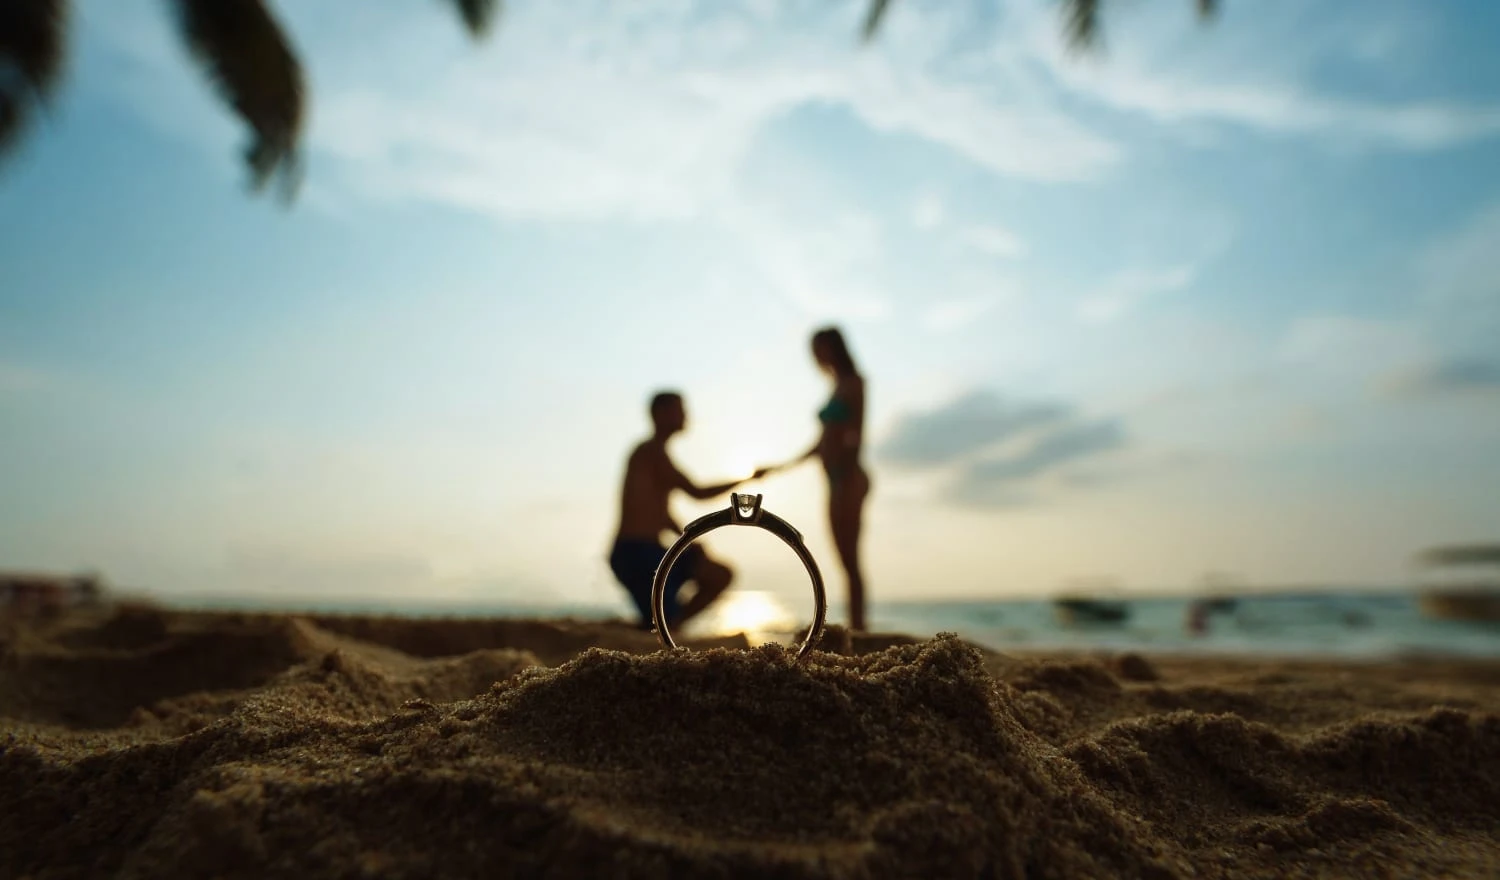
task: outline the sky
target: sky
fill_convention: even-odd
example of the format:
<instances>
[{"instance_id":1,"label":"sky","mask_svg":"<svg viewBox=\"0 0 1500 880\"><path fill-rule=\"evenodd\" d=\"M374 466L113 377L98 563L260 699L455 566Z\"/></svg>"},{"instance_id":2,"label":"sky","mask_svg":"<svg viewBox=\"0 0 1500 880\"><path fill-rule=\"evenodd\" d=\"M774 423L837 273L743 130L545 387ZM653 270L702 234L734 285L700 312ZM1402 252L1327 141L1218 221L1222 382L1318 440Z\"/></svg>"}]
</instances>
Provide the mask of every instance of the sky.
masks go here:
<instances>
[{"instance_id":1,"label":"sky","mask_svg":"<svg viewBox=\"0 0 1500 880\"><path fill-rule=\"evenodd\" d=\"M304 183L291 206L247 191L241 124L212 95L156 0L83 0L75 6L65 78L55 103L0 168L0 566L103 573L109 583L178 595L626 604L606 565L624 456L647 432L646 400L661 387L684 393L690 425L670 448L680 467L701 483L733 478L806 449L830 388L808 355L812 330L840 325L869 386L866 459L873 478L863 547L872 602L1048 594L1079 581L1139 592L1191 589L1213 572L1255 586L1405 584L1413 554L1431 544L1500 539L1500 53L1500 5L1488 2L1230 0L1205 24L1187 3L1106 3L1100 51L1070 52L1048 0L894 1L877 41L859 45L860 4L814 0L510 1L490 37L471 41L446 3L277 2L311 85ZM827 530L821 474L811 465L750 485L805 534L838 599L844 585ZM706 540L749 587L808 602L798 562L765 533L734 529ZM681 520L724 505L677 500Z\"/></svg>"}]
</instances>

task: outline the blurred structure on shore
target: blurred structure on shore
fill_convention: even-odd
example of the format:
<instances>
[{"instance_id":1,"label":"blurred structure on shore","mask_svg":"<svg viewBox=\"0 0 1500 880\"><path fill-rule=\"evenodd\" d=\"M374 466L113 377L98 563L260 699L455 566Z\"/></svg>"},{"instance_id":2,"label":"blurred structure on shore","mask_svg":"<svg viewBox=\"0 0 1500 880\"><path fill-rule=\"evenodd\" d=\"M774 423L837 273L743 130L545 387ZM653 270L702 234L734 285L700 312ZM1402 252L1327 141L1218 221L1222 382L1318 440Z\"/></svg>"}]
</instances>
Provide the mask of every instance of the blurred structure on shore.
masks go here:
<instances>
[{"instance_id":1,"label":"blurred structure on shore","mask_svg":"<svg viewBox=\"0 0 1500 880\"><path fill-rule=\"evenodd\" d=\"M99 606L104 604L106 592L99 575L95 573L61 575L38 572L0 571L0 616L30 618L55 616L70 608Z\"/></svg>"},{"instance_id":2,"label":"blurred structure on shore","mask_svg":"<svg viewBox=\"0 0 1500 880\"><path fill-rule=\"evenodd\" d=\"M1421 607L1424 613L1433 618L1500 622L1500 543L1493 544L1453 545L1430 548L1417 555L1416 563L1420 570L1418 589Z\"/></svg>"}]
</instances>

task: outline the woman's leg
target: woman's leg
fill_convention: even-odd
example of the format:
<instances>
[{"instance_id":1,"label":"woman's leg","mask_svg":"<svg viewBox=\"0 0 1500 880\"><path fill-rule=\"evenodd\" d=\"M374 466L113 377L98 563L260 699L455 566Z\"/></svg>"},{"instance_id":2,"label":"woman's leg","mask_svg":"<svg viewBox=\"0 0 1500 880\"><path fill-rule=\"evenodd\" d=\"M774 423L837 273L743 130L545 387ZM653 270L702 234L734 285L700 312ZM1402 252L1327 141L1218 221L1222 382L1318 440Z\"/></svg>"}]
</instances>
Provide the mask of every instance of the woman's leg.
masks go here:
<instances>
[{"instance_id":1,"label":"woman's leg","mask_svg":"<svg viewBox=\"0 0 1500 880\"><path fill-rule=\"evenodd\" d=\"M851 629L861 631L866 630L865 587L858 554L858 548L862 524L863 505L869 489L869 477L861 470L857 470L830 488L829 505L830 525L835 545L847 575L849 604L849 624Z\"/></svg>"}]
</instances>

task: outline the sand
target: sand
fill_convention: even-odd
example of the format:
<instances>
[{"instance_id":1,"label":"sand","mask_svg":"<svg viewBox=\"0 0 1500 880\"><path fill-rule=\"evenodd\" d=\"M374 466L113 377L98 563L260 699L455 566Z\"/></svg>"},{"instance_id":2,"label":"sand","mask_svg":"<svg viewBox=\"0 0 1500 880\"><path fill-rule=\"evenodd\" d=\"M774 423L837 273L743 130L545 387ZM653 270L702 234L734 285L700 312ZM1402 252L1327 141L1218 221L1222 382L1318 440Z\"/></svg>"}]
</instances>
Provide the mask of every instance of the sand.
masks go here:
<instances>
[{"instance_id":1,"label":"sand","mask_svg":"<svg viewBox=\"0 0 1500 880\"><path fill-rule=\"evenodd\" d=\"M821 651L799 666L778 646L751 649L735 638L662 653L651 636L622 625L560 621L462 621L194 613L130 609L4 629L0 644L0 877L1071 877L1500 876L1500 662L1410 661L1374 664L997 654L949 637L853 636L835 628Z\"/></svg>"}]
</instances>

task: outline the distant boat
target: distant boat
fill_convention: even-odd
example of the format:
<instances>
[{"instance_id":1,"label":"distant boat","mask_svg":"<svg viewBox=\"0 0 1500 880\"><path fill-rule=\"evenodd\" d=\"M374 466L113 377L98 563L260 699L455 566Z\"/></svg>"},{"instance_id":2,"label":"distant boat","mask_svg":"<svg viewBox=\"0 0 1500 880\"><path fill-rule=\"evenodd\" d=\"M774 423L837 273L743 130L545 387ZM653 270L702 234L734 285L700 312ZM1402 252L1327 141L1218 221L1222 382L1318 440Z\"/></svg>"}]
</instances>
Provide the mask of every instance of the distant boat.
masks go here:
<instances>
[{"instance_id":1,"label":"distant boat","mask_svg":"<svg viewBox=\"0 0 1500 880\"><path fill-rule=\"evenodd\" d=\"M1422 571L1417 589L1419 604L1425 614L1433 618L1500 622L1500 544L1483 545L1455 545L1431 548L1419 554L1415 560Z\"/></svg>"},{"instance_id":2,"label":"distant boat","mask_svg":"<svg viewBox=\"0 0 1500 880\"><path fill-rule=\"evenodd\" d=\"M1217 571L1203 573L1199 580L1199 594L1192 603L1208 614L1233 612L1239 604L1237 594L1245 590L1244 580L1236 575Z\"/></svg>"},{"instance_id":3,"label":"distant boat","mask_svg":"<svg viewBox=\"0 0 1500 880\"><path fill-rule=\"evenodd\" d=\"M1053 605L1060 618L1065 625L1099 624L1114 624L1126 622L1130 615L1129 605L1122 601L1072 596L1055 598Z\"/></svg>"}]
</instances>

